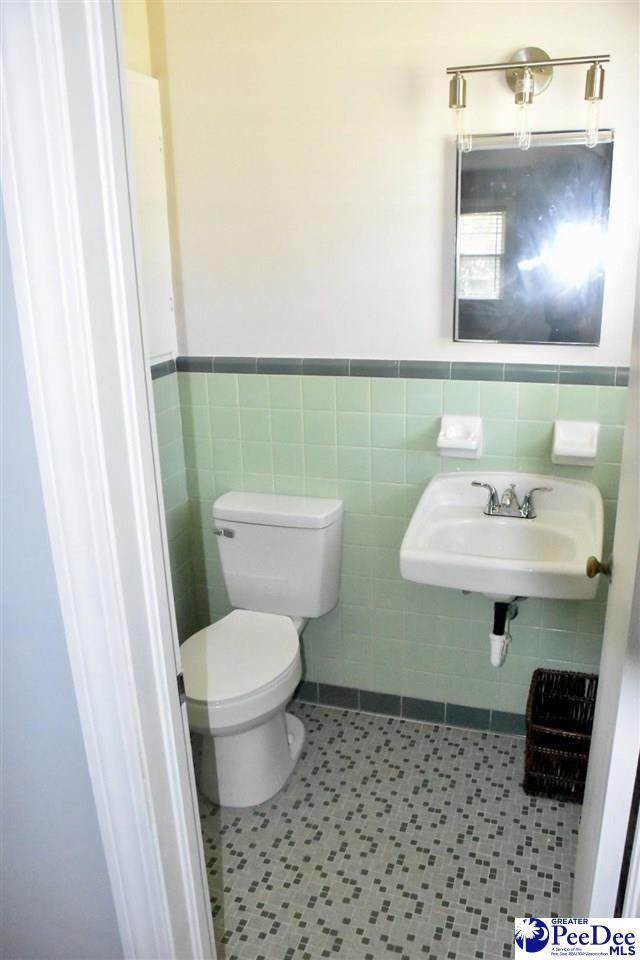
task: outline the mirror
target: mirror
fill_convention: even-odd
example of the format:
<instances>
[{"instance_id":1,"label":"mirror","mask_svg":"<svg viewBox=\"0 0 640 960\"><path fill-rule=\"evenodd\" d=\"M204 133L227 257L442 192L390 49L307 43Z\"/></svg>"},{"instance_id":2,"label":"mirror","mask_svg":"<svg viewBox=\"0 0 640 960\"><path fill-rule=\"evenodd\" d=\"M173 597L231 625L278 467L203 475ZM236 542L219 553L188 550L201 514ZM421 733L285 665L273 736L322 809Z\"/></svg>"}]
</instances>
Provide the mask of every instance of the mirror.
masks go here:
<instances>
[{"instance_id":1,"label":"mirror","mask_svg":"<svg viewBox=\"0 0 640 960\"><path fill-rule=\"evenodd\" d=\"M612 131L600 131L601 143L590 149L584 143L584 134L533 134L530 150L523 151L513 145L513 136L474 137L474 150L458 153L456 255L455 340L597 345L600 340L613 144Z\"/></svg>"}]
</instances>

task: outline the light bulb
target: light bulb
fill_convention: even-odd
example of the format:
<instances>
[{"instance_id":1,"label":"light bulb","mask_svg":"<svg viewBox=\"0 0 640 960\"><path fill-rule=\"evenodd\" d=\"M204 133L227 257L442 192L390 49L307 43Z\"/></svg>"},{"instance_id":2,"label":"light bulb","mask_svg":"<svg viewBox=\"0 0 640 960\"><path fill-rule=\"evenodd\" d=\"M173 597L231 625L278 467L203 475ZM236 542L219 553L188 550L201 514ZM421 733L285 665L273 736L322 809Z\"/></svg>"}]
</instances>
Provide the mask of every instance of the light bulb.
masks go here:
<instances>
[{"instance_id":1,"label":"light bulb","mask_svg":"<svg viewBox=\"0 0 640 960\"><path fill-rule=\"evenodd\" d=\"M456 145L461 152L470 152L472 148L472 136L465 133L464 108L459 108L454 110Z\"/></svg>"},{"instance_id":2,"label":"light bulb","mask_svg":"<svg viewBox=\"0 0 640 960\"><path fill-rule=\"evenodd\" d=\"M517 108L517 114L514 134L516 145L523 150L528 150L531 144L531 121L530 108L534 94L534 78L529 68L525 68L516 80L515 89L515 101Z\"/></svg>"},{"instance_id":3,"label":"light bulb","mask_svg":"<svg viewBox=\"0 0 640 960\"><path fill-rule=\"evenodd\" d=\"M599 136L599 124L600 100L594 99L587 102L587 117L585 133L585 138L586 144L589 148L593 148L598 144Z\"/></svg>"},{"instance_id":4,"label":"light bulb","mask_svg":"<svg viewBox=\"0 0 640 960\"><path fill-rule=\"evenodd\" d=\"M587 103L587 116L585 134L586 145L591 149L598 144L599 120L599 105L603 98L605 70L600 63L592 63L587 72L585 91L585 99Z\"/></svg>"},{"instance_id":5,"label":"light bulb","mask_svg":"<svg viewBox=\"0 0 640 960\"><path fill-rule=\"evenodd\" d=\"M529 150L531 143L531 112L529 103L521 103L517 108L516 125L515 123L514 135L516 146L523 150Z\"/></svg>"},{"instance_id":6,"label":"light bulb","mask_svg":"<svg viewBox=\"0 0 640 960\"><path fill-rule=\"evenodd\" d=\"M469 152L472 147L472 139L470 135L466 135L464 129L464 111L466 107L466 81L462 74L457 73L451 79L449 89L449 106L454 112L456 142L457 148L463 152Z\"/></svg>"}]
</instances>

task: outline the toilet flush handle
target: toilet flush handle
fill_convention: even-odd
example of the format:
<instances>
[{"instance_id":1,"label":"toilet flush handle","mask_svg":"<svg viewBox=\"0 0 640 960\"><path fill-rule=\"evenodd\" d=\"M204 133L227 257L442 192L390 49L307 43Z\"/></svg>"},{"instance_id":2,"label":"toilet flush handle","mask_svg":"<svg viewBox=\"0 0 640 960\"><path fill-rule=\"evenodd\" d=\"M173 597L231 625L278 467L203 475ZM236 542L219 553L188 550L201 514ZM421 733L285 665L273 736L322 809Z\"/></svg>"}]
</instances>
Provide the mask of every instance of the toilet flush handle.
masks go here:
<instances>
[{"instance_id":1,"label":"toilet flush handle","mask_svg":"<svg viewBox=\"0 0 640 960\"><path fill-rule=\"evenodd\" d=\"M213 530L214 535L223 537L228 538L235 538L235 531L231 529L227 528L223 528L215 527Z\"/></svg>"}]
</instances>

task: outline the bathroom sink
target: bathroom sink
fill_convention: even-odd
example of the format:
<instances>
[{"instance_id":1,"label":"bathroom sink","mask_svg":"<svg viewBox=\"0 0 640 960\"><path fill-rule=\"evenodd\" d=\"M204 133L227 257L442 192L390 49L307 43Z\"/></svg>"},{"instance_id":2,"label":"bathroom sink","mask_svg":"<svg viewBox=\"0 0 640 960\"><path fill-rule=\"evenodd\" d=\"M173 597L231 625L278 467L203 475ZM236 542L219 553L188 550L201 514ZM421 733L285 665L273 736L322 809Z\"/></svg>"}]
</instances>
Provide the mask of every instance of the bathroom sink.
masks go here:
<instances>
[{"instance_id":1,"label":"bathroom sink","mask_svg":"<svg viewBox=\"0 0 640 960\"><path fill-rule=\"evenodd\" d=\"M601 557L603 537L603 507L600 493L593 484L556 477L519 473L465 473L439 474L427 486L412 516L400 549L401 574L405 579L421 583L483 593L492 596L514 596L568 599L591 599L596 594L597 581L586 576L586 562L590 555ZM488 499L487 489L472 485L472 481L494 485L500 496L513 482L519 502L532 487L550 487L552 491L535 493L535 518L527 519L517 516L488 516L484 513Z\"/></svg>"}]
</instances>

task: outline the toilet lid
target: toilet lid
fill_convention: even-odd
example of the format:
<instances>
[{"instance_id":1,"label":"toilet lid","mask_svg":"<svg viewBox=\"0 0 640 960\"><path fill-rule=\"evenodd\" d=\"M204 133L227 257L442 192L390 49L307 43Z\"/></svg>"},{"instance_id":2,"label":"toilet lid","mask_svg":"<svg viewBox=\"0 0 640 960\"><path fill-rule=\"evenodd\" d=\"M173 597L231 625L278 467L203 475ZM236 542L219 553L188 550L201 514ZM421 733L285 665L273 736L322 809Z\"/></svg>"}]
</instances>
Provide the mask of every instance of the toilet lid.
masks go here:
<instances>
[{"instance_id":1,"label":"toilet lid","mask_svg":"<svg viewBox=\"0 0 640 960\"><path fill-rule=\"evenodd\" d=\"M280 615L240 610L235 610L221 620L208 626L189 637L181 647L181 655L186 695L190 699L204 701L223 701L244 696L255 692L276 679L292 665L298 655L299 645L298 633L291 619Z\"/></svg>"}]
</instances>

